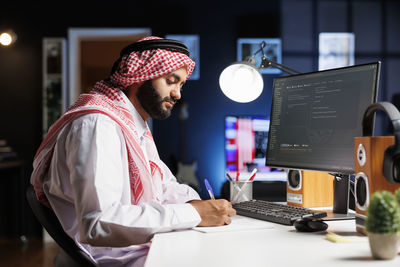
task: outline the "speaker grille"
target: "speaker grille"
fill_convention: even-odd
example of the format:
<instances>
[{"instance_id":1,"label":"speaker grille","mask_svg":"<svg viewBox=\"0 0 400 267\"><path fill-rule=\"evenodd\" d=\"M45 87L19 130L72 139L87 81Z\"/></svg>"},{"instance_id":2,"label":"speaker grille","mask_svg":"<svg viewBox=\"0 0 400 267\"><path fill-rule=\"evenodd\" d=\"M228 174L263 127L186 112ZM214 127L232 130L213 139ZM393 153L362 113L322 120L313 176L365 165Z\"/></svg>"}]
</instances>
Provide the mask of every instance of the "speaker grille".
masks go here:
<instances>
[{"instance_id":1,"label":"speaker grille","mask_svg":"<svg viewBox=\"0 0 400 267\"><path fill-rule=\"evenodd\" d=\"M293 190L299 190L301 187L301 172L298 170L289 170L288 173L288 186Z\"/></svg>"},{"instance_id":2,"label":"speaker grille","mask_svg":"<svg viewBox=\"0 0 400 267\"><path fill-rule=\"evenodd\" d=\"M363 173L358 173L355 180L355 190L356 204L358 208L365 211L369 203L369 194L368 177Z\"/></svg>"}]
</instances>

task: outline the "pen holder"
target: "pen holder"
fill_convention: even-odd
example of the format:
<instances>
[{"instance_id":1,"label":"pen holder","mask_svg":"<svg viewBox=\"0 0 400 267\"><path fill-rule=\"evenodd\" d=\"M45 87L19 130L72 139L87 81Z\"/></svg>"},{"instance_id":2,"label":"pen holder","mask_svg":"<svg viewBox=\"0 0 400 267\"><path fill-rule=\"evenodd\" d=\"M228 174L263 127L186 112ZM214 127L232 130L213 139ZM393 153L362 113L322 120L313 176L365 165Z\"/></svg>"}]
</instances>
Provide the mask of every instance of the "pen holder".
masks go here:
<instances>
[{"instance_id":1,"label":"pen holder","mask_svg":"<svg viewBox=\"0 0 400 267\"><path fill-rule=\"evenodd\" d=\"M237 203L251 200L253 196L253 182L251 181L230 181L230 201L233 203Z\"/></svg>"}]
</instances>

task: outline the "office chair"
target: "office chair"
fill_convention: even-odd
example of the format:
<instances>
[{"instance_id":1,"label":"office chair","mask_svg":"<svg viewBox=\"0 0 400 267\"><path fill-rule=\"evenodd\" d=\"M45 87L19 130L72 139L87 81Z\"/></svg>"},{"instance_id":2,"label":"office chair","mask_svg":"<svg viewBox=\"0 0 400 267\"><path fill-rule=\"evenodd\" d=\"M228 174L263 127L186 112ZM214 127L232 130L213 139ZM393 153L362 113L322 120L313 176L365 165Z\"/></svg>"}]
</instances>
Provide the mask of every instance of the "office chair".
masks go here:
<instances>
[{"instance_id":1,"label":"office chair","mask_svg":"<svg viewBox=\"0 0 400 267\"><path fill-rule=\"evenodd\" d=\"M85 266L94 267L98 265L80 248L77 245L65 232L62 227L58 219L52 210L40 203L36 196L36 195L32 186L28 186L26 193L27 200L35 216L41 224L47 231L60 247L60 250L54 260L54 266L64 267L65 266L71 267L76 266Z\"/></svg>"}]
</instances>

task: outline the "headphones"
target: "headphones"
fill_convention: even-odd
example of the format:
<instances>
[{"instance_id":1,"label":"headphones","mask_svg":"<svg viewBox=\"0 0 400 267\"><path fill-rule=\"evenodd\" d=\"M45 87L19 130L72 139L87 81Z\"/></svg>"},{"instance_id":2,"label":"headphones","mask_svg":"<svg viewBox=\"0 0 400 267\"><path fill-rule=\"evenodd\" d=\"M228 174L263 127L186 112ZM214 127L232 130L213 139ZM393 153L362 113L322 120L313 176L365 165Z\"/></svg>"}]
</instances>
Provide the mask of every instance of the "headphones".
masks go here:
<instances>
[{"instance_id":1,"label":"headphones","mask_svg":"<svg viewBox=\"0 0 400 267\"><path fill-rule=\"evenodd\" d=\"M400 113L396 107L392 103L388 102L378 102L372 104L368 106L364 114L362 124L363 132L363 136L372 136L374 114L377 110L381 110L385 112L391 120L394 130L395 144L387 148L384 153L383 172L384 175L387 180L392 183L400 183L400 118Z\"/></svg>"},{"instance_id":2,"label":"headphones","mask_svg":"<svg viewBox=\"0 0 400 267\"><path fill-rule=\"evenodd\" d=\"M124 55L128 55L133 52L138 52L146 50L151 50L162 49L182 53L190 57L190 53L186 45L182 42L176 40L168 39L151 39L133 43L123 48L120 52L120 56L118 60L114 64L111 71L111 74L116 71Z\"/></svg>"}]
</instances>

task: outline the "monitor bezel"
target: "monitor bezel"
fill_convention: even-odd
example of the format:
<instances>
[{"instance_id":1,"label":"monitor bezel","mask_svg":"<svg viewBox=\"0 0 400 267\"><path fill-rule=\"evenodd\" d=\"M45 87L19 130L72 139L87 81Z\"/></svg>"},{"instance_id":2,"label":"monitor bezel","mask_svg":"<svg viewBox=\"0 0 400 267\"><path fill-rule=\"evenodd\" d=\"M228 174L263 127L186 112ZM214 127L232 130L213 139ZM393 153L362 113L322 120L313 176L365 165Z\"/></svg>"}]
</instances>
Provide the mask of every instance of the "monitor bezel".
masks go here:
<instances>
[{"instance_id":1,"label":"monitor bezel","mask_svg":"<svg viewBox=\"0 0 400 267\"><path fill-rule=\"evenodd\" d=\"M333 72L334 71L343 70L371 65L375 65L377 70L375 80L375 89L373 93L374 94L372 99L373 103L377 101L378 93L379 89L379 85L381 66L381 61L375 61L373 62L360 64L349 66L318 71L296 74L288 76L274 78L273 83L273 88L271 105L270 114L270 118L273 118L274 97L275 93L275 86L276 82L282 79L285 79L289 77L294 77L311 75L319 73ZM350 175L355 173L354 165L351 170L347 169L338 170L337 168L336 170L325 168L310 168L302 166L286 164L285 165L277 164L268 164L268 148L267 146L266 157L266 166L275 168L288 169L302 170L313 171L318 171L325 172L333 174L341 174ZM268 143L269 143L271 132L270 130L268 133ZM373 124L374 124L374 119Z\"/></svg>"}]
</instances>

